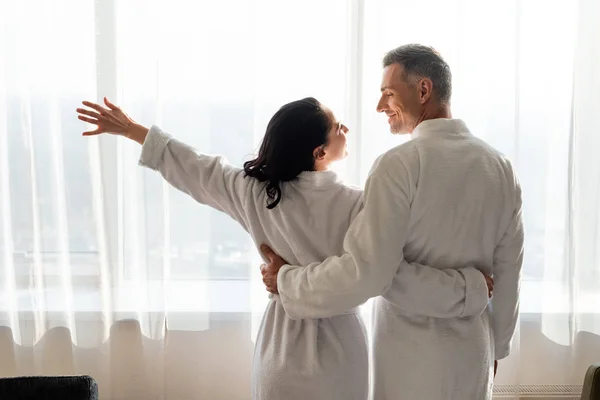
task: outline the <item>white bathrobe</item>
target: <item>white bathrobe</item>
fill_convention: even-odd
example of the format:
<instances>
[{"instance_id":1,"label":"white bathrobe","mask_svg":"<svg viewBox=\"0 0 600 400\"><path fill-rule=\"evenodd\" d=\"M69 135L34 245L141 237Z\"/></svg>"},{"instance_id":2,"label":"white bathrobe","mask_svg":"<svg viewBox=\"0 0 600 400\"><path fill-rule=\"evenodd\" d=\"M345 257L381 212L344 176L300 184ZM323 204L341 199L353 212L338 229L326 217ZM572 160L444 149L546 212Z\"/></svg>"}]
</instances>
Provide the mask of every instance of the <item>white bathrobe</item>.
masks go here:
<instances>
[{"instance_id":1,"label":"white bathrobe","mask_svg":"<svg viewBox=\"0 0 600 400\"><path fill-rule=\"evenodd\" d=\"M493 383L492 360L507 357L518 314L519 283L523 251L523 230L521 212L521 190L510 162L489 145L472 135L461 120L436 119L422 122L413 133L412 140L385 153L374 165L365 188L363 209L353 222L344 240L345 255L332 257L321 263L285 266L279 271L278 284L280 300L291 318L324 317L357 305L374 296L383 295L375 300L373 356L374 374L373 400L490 400ZM421 308L436 300L439 294L436 290L422 290L411 298L402 295L414 282L414 272L408 262L419 262L445 271L463 265L475 265L495 278L494 295L490 305L481 315L446 319L434 318L429 311ZM422 286L430 278L423 275Z\"/></svg>"},{"instance_id":2,"label":"white bathrobe","mask_svg":"<svg viewBox=\"0 0 600 400\"><path fill-rule=\"evenodd\" d=\"M245 178L242 170L225 163L223 158L199 154L192 148L172 138L155 126L150 129L143 146L140 164L159 171L167 181L196 200L228 214L249 232L258 247L262 243L270 244L285 259L296 264L309 264L322 260L331 255L343 253L343 239L352 221L362 207L362 191L342 184L333 172L303 172L296 181L284 184L282 202L271 211L266 208L267 201L264 184L252 178ZM274 296L269 303L259 332L255 351L252 387L253 399L285 400L365 400L368 395L368 353L364 326L356 308L360 302L327 314L327 318L291 320L285 313L278 296ZM417 264L408 264L405 282L411 283L397 293L399 301L406 302L408 310L446 317L480 314L487 304L487 295L482 274L471 267L447 272ZM425 304L410 304L423 291L437 295ZM334 284L329 290L338 291Z\"/></svg>"}]
</instances>

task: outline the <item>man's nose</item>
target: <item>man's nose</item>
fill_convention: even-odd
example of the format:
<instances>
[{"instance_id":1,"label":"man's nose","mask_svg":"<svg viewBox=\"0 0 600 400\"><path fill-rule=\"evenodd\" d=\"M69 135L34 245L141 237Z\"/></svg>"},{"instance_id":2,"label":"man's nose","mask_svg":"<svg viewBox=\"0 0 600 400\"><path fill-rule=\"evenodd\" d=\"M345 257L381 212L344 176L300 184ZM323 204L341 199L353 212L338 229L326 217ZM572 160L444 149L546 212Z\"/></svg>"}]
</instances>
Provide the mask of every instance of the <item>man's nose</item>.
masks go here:
<instances>
[{"instance_id":1,"label":"man's nose","mask_svg":"<svg viewBox=\"0 0 600 400\"><path fill-rule=\"evenodd\" d=\"M383 97L379 100L379 101L377 105L376 110L378 112L384 112L386 110L385 103Z\"/></svg>"}]
</instances>

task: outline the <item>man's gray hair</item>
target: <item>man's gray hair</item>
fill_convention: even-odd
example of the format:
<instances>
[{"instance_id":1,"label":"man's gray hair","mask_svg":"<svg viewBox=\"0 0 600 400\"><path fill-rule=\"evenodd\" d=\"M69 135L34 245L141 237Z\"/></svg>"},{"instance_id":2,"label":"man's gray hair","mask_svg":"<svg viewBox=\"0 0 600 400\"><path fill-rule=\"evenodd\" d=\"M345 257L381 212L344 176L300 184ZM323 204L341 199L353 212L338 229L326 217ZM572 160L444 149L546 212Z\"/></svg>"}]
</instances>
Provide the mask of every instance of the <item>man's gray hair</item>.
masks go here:
<instances>
[{"instance_id":1,"label":"man's gray hair","mask_svg":"<svg viewBox=\"0 0 600 400\"><path fill-rule=\"evenodd\" d=\"M450 102L452 91L452 77L450 69L448 65L442 57L434 48L418 44L407 44L394 49L388 52L383 59L383 66L384 68L396 63L401 65L404 69L406 79L416 81L422 78L427 78L431 80L433 85L433 90L439 101L446 104Z\"/></svg>"}]
</instances>

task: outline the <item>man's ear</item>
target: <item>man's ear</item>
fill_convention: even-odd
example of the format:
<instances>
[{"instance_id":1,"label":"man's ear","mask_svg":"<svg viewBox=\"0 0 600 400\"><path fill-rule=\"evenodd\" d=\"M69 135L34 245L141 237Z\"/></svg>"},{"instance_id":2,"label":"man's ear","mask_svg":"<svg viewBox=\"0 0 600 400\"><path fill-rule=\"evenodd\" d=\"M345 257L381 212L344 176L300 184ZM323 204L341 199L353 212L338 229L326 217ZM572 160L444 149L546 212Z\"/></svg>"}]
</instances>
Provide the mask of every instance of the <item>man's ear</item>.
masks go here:
<instances>
[{"instance_id":1,"label":"man's ear","mask_svg":"<svg viewBox=\"0 0 600 400\"><path fill-rule=\"evenodd\" d=\"M428 78L422 78L418 83L419 96L421 104L425 103L432 97L433 85L432 81Z\"/></svg>"}]
</instances>

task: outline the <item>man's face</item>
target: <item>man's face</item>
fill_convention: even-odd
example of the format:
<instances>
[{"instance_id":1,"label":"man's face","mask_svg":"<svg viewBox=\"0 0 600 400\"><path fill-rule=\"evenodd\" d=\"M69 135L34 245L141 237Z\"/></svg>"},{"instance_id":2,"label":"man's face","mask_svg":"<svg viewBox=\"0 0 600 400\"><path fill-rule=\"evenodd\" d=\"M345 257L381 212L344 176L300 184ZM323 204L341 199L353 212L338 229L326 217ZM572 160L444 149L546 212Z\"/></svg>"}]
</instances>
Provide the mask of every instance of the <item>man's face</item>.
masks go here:
<instances>
[{"instance_id":1,"label":"man's face","mask_svg":"<svg viewBox=\"0 0 600 400\"><path fill-rule=\"evenodd\" d=\"M418 123L422 108L418 84L409 82L404 76L404 68L399 64L393 64L384 68L381 87L381 97L377 106L377 111L386 113L391 132L395 134L402 134L411 133Z\"/></svg>"}]
</instances>

